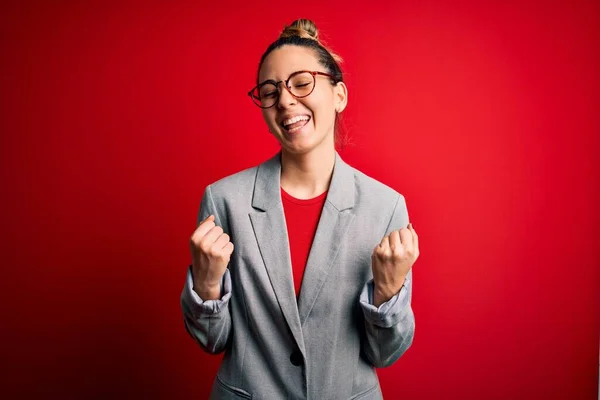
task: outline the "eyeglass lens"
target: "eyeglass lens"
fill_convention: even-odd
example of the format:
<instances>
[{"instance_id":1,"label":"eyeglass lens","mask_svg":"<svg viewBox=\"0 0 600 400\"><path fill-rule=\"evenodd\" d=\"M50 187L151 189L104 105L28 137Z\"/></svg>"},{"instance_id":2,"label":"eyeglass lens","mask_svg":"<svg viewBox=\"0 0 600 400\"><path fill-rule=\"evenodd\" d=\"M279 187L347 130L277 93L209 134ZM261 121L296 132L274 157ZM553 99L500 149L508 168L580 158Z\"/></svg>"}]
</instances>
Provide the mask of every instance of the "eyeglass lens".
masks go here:
<instances>
[{"instance_id":1,"label":"eyeglass lens","mask_svg":"<svg viewBox=\"0 0 600 400\"><path fill-rule=\"evenodd\" d=\"M288 82L288 88L293 95L297 97L304 97L311 93L314 87L315 81L313 75L308 72L304 72L295 75L290 78ZM271 83L265 83L257 89L256 88L253 96L258 105L262 107L269 107L275 104L279 97L279 92L277 87Z\"/></svg>"}]
</instances>

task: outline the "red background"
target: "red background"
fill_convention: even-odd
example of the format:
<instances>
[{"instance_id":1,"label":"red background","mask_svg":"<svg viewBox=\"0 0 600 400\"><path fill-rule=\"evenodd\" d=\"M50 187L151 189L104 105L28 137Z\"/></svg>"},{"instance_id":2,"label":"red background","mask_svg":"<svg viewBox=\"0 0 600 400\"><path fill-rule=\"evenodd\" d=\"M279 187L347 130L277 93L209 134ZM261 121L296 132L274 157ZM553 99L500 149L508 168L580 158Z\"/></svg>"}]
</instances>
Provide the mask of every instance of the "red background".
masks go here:
<instances>
[{"instance_id":1,"label":"red background","mask_svg":"<svg viewBox=\"0 0 600 400\"><path fill-rule=\"evenodd\" d=\"M1 181L2 236L1 325L2 398L36 395L76 398L138 397L155 398L206 398L221 357L205 355L185 332L178 300L189 260L189 242L204 185L269 158L279 148L246 93L253 86L259 57L285 24L300 17L313 19L332 48L344 57L349 100L344 123L354 143L340 153L347 162L404 194L421 244L421 256L414 268L413 308L417 319L414 344L394 366L379 372L386 399L596 399L598 380L599 275L598 270L599 182L598 163L600 63L600 4L591 1L519 2L359 2L351 4L315 2L227 2L163 4L48 1L4 3L0 11Z\"/></svg>"}]
</instances>

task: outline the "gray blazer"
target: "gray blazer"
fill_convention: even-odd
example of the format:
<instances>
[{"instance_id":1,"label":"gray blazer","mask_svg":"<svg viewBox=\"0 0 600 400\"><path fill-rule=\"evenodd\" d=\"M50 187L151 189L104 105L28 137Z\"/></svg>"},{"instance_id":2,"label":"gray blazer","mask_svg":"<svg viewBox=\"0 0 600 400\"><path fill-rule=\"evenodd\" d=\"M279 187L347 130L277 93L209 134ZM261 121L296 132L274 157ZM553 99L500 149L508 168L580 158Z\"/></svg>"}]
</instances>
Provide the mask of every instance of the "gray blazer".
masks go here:
<instances>
[{"instance_id":1,"label":"gray blazer","mask_svg":"<svg viewBox=\"0 0 600 400\"><path fill-rule=\"evenodd\" d=\"M409 224L405 198L394 190L346 164L337 152L332 179L306 266L299 298L295 296L286 224L280 193L281 151L260 165L226 177L207 186L201 201L198 223L211 214L215 214L215 222L229 234L235 248L222 282L222 299L204 301L194 292L190 265L181 296L181 304L186 330L202 349L212 354L225 352L212 389L211 399L380 399L382 395L375 368L391 365L408 349L413 340L415 321L411 305L412 269L399 293L378 308L372 305L372 285L371 254L383 236Z\"/></svg>"}]
</instances>

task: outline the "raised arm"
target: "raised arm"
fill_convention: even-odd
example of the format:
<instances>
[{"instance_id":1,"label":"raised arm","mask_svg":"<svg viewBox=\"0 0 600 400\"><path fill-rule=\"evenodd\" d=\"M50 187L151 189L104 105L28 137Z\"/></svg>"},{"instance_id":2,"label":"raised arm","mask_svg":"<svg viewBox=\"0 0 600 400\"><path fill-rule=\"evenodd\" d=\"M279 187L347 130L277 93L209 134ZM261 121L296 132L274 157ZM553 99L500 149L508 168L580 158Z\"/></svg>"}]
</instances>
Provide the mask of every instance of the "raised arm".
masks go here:
<instances>
[{"instance_id":1,"label":"raised arm","mask_svg":"<svg viewBox=\"0 0 600 400\"><path fill-rule=\"evenodd\" d=\"M414 337L415 323L414 313L411 306L412 292L412 266L418 257L419 253L417 234L408 222L408 214L404 197L399 195L395 208L384 237L374 250L371 260L373 273L373 279L366 284L360 296L360 304L363 310L366 334L362 344L365 355L375 367L386 367L394 363L411 345Z\"/></svg>"},{"instance_id":2,"label":"raised arm","mask_svg":"<svg viewBox=\"0 0 600 400\"><path fill-rule=\"evenodd\" d=\"M189 267L180 300L186 329L188 333L205 351L214 354L224 351L229 340L231 332L231 318L229 308L229 301L231 297L231 279L227 266L234 248L229 236L223 230L220 219L213 201L209 184L203 195L198 216L199 225L190 238L190 244L192 263Z\"/></svg>"}]
</instances>

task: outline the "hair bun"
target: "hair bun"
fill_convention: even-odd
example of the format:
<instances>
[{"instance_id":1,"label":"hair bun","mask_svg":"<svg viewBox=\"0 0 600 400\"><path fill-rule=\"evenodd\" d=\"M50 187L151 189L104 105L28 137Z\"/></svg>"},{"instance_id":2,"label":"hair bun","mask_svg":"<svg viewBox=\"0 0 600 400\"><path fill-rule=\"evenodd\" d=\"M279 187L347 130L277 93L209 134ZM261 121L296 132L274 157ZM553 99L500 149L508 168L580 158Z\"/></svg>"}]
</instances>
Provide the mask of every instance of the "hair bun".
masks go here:
<instances>
[{"instance_id":1,"label":"hair bun","mask_svg":"<svg viewBox=\"0 0 600 400\"><path fill-rule=\"evenodd\" d=\"M313 40L317 42L318 46L322 48L331 55L334 60L339 64L343 62L342 58L338 55L334 53L322 42L318 39L318 30L313 21L306 19L297 19L288 26L285 26L278 39L293 37L299 37Z\"/></svg>"},{"instance_id":2,"label":"hair bun","mask_svg":"<svg viewBox=\"0 0 600 400\"><path fill-rule=\"evenodd\" d=\"M318 36L318 30L315 24L311 20L305 19L299 19L292 22L290 26L285 26L284 29L280 35L280 39L281 38L296 36L307 38L319 41Z\"/></svg>"}]
</instances>

